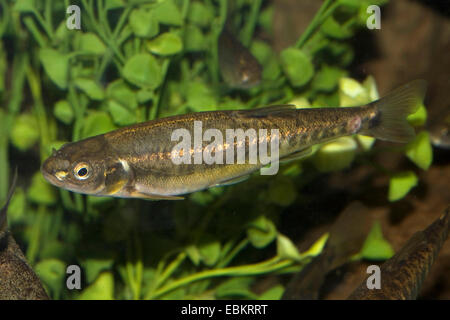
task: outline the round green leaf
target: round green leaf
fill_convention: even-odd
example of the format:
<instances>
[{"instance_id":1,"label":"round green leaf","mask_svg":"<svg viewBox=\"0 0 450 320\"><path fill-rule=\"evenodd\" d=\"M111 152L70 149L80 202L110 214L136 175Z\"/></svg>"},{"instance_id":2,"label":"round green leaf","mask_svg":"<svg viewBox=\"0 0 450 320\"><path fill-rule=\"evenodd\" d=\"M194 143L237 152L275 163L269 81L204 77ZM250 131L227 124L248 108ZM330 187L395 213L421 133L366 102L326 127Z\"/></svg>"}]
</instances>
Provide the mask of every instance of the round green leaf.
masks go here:
<instances>
[{"instance_id":1,"label":"round green leaf","mask_svg":"<svg viewBox=\"0 0 450 320\"><path fill-rule=\"evenodd\" d=\"M155 89L161 84L162 80L161 68L156 59L152 55L145 53L135 55L128 60L125 65L123 69L123 75L126 80L135 85L146 88Z\"/></svg>"},{"instance_id":2,"label":"round green leaf","mask_svg":"<svg viewBox=\"0 0 450 320\"><path fill-rule=\"evenodd\" d=\"M109 98L113 99L122 105L132 110L136 110L138 106L137 98L135 92L131 89L129 85L121 79L119 79L109 84L106 91Z\"/></svg>"},{"instance_id":3,"label":"round green leaf","mask_svg":"<svg viewBox=\"0 0 450 320\"><path fill-rule=\"evenodd\" d=\"M109 100L108 103L108 108L114 122L115 123L121 126L124 126L136 123L137 117L136 119L136 114L128 109L117 102L113 100Z\"/></svg>"},{"instance_id":4,"label":"round green leaf","mask_svg":"<svg viewBox=\"0 0 450 320\"><path fill-rule=\"evenodd\" d=\"M374 223L374 224L362 247L360 254L358 255L365 259L374 260L385 260L391 258L395 252L390 244L383 236L381 225L379 221Z\"/></svg>"},{"instance_id":5,"label":"round green leaf","mask_svg":"<svg viewBox=\"0 0 450 320\"><path fill-rule=\"evenodd\" d=\"M26 151L36 143L39 138L39 131L38 124L35 117L31 114L27 113L23 113L16 117L14 121L11 133L11 141L14 146L18 149L22 151Z\"/></svg>"},{"instance_id":6,"label":"round green leaf","mask_svg":"<svg viewBox=\"0 0 450 320\"><path fill-rule=\"evenodd\" d=\"M173 0L165 0L158 5L153 11L156 18L160 23L164 24L177 26L181 26L183 22L183 18L181 13L178 7Z\"/></svg>"},{"instance_id":7,"label":"round green leaf","mask_svg":"<svg viewBox=\"0 0 450 320\"><path fill-rule=\"evenodd\" d=\"M75 86L80 89L89 97L93 100L102 100L104 97L104 93L103 89L95 80L87 78L78 78L74 80Z\"/></svg>"},{"instance_id":8,"label":"round green leaf","mask_svg":"<svg viewBox=\"0 0 450 320\"><path fill-rule=\"evenodd\" d=\"M159 32L159 24L155 14L151 11L146 10L142 8L134 9L129 16L129 24L134 33L137 37L150 38L158 34Z\"/></svg>"},{"instance_id":9,"label":"round green leaf","mask_svg":"<svg viewBox=\"0 0 450 320\"><path fill-rule=\"evenodd\" d=\"M424 170L428 170L432 162L433 158L433 153L429 133L425 131L423 131L418 134L414 140L407 145L406 150L406 154L408 158L412 161L419 167Z\"/></svg>"},{"instance_id":10,"label":"round green leaf","mask_svg":"<svg viewBox=\"0 0 450 320\"><path fill-rule=\"evenodd\" d=\"M285 259L297 260L297 261L301 259L301 256L296 247L289 238L281 234L278 234L277 239L277 255L282 258Z\"/></svg>"},{"instance_id":11,"label":"round green leaf","mask_svg":"<svg viewBox=\"0 0 450 320\"><path fill-rule=\"evenodd\" d=\"M196 1L190 4L188 14L188 18L189 22L190 22L197 25L201 27L204 27L209 26L214 16L212 11L201 2Z\"/></svg>"},{"instance_id":12,"label":"round green leaf","mask_svg":"<svg viewBox=\"0 0 450 320\"><path fill-rule=\"evenodd\" d=\"M62 54L55 50L46 48L40 50L39 54L40 60L42 64L45 71L49 77L59 88L63 89L67 88L68 74L68 56Z\"/></svg>"},{"instance_id":13,"label":"round green leaf","mask_svg":"<svg viewBox=\"0 0 450 320\"><path fill-rule=\"evenodd\" d=\"M181 51L183 47L182 40L177 34L168 32L160 35L156 38L147 42L147 49L155 54L162 55L170 55L175 54Z\"/></svg>"},{"instance_id":14,"label":"round green leaf","mask_svg":"<svg viewBox=\"0 0 450 320\"><path fill-rule=\"evenodd\" d=\"M201 82L189 82L187 85L187 104L195 111L205 111L212 110L216 109L217 105L217 100L214 94L208 86Z\"/></svg>"},{"instance_id":15,"label":"round green leaf","mask_svg":"<svg viewBox=\"0 0 450 320\"><path fill-rule=\"evenodd\" d=\"M410 171L394 174L390 179L389 192L388 198L390 202L396 201L404 197L411 189L417 185L418 179L414 172Z\"/></svg>"},{"instance_id":16,"label":"round green leaf","mask_svg":"<svg viewBox=\"0 0 450 320\"><path fill-rule=\"evenodd\" d=\"M325 172L336 171L344 169L350 166L354 159L356 154L357 144L355 140L351 137L342 137L329 143L324 144L316 153L314 159L314 164L316 168L320 171Z\"/></svg>"},{"instance_id":17,"label":"round green leaf","mask_svg":"<svg viewBox=\"0 0 450 320\"><path fill-rule=\"evenodd\" d=\"M212 240L212 238L209 239L202 242L199 246L199 251L201 258L205 265L210 266L211 266L215 265L218 260L220 256L221 245L219 241L217 240Z\"/></svg>"},{"instance_id":18,"label":"round green leaf","mask_svg":"<svg viewBox=\"0 0 450 320\"><path fill-rule=\"evenodd\" d=\"M106 47L104 43L100 40L98 36L93 33L87 32L89 33L84 33L79 36L79 46L80 50L84 52L89 53L96 55L102 55L106 52Z\"/></svg>"},{"instance_id":19,"label":"round green leaf","mask_svg":"<svg viewBox=\"0 0 450 320\"><path fill-rule=\"evenodd\" d=\"M312 63L310 58L302 51L298 49L294 48L289 48L282 51L280 57L283 70L290 82L294 87L299 87L304 85L308 83L312 78L314 74L314 67Z\"/></svg>"},{"instance_id":20,"label":"round green leaf","mask_svg":"<svg viewBox=\"0 0 450 320\"><path fill-rule=\"evenodd\" d=\"M113 123L110 116L106 112L100 111L94 111L89 114L85 119L83 125L81 136L83 138L85 138L105 133L113 130L116 128Z\"/></svg>"},{"instance_id":21,"label":"round green leaf","mask_svg":"<svg viewBox=\"0 0 450 320\"><path fill-rule=\"evenodd\" d=\"M61 291L65 283L64 279L66 275L66 265L61 261L57 259L45 259L36 264L34 268L35 272L46 286L50 289L54 296L58 298Z\"/></svg>"},{"instance_id":22,"label":"round green leaf","mask_svg":"<svg viewBox=\"0 0 450 320\"><path fill-rule=\"evenodd\" d=\"M110 300L114 299L114 278L112 272L102 272L98 277L95 282L88 287L83 291L79 297L80 300Z\"/></svg>"},{"instance_id":23,"label":"round green leaf","mask_svg":"<svg viewBox=\"0 0 450 320\"><path fill-rule=\"evenodd\" d=\"M72 108L68 101L64 100L59 100L55 105L54 110L54 114L57 119L66 124L68 124L72 123L74 117L74 113Z\"/></svg>"},{"instance_id":24,"label":"round green leaf","mask_svg":"<svg viewBox=\"0 0 450 320\"><path fill-rule=\"evenodd\" d=\"M256 219L252 222L247 230L247 235L249 240L255 248L262 248L266 246L271 243L275 239L277 235L277 231L275 226L272 221L266 218L265 216L261 215Z\"/></svg>"},{"instance_id":25,"label":"round green leaf","mask_svg":"<svg viewBox=\"0 0 450 320\"><path fill-rule=\"evenodd\" d=\"M185 30L184 37L184 46L185 50L189 52L193 52L205 50L207 46L206 38L202 32L197 26L191 25L187 25Z\"/></svg>"}]
</instances>

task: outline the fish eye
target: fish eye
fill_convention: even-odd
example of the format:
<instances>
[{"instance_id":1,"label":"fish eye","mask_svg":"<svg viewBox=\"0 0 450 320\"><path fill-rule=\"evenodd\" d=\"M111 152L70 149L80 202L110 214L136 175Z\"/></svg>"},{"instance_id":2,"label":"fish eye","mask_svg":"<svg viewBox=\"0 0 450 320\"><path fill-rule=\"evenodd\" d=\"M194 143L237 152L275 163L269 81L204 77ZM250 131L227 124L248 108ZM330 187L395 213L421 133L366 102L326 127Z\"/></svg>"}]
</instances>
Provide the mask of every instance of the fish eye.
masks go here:
<instances>
[{"instance_id":1,"label":"fish eye","mask_svg":"<svg viewBox=\"0 0 450 320\"><path fill-rule=\"evenodd\" d=\"M88 164L84 162L77 164L74 168L74 174L75 178L79 180L83 180L87 179L90 175L90 168L89 164Z\"/></svg>"}]
</instances>

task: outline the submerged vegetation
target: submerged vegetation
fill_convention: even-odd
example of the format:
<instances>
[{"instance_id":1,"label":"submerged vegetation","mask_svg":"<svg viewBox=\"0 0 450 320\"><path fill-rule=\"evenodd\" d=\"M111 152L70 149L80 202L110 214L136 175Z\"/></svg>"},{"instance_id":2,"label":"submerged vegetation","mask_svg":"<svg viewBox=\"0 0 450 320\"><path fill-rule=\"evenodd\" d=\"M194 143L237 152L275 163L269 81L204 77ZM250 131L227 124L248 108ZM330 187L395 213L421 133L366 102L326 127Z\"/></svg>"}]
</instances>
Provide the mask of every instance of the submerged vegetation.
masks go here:
<instances>
[{"instance_id":1,"label":"submerged vegetation","mask_svg":"<svg viewBox=\"0 0 450 320\"><path fill-rule=\"evenodd\" d=\"M283 293L283 284L278 284L261 293L252 292L251 287L258 276L298 271L321 251L327 239L326 233L306 252L299 252L293 242L277 230L280 213L287 208L302 204L301 189L319 174L346 169L358 159L371 163L382 174L391 177L387 199L394 202L404 197L419 181L415 172L390 172L371 158L380 152L402 153L424 171L431 165L432 157L429 134L422 130L410 144L377 149L372 138L360 136L348 137L317 147L308 158L283 165L277 176L263 177L258 175L238 185L210 189L190 195L185 201L159 202L89 197L54 188L45 182L39 171L41 162L65 142L74 141L135 123L171 115L210 110L255 108L271 104L292 103L302 107L350 106L364 104L379 98L375 82L371 76L362 82L349 78L349 68L355 54L348 40L367 23L367 5L382 5L388 1L326 0L298 41L278 55L265 40L271 37L273 8L270 1L254 0L235 0L232 7L227 0L83 0L79 1L21 0L14 1L0 0L0 204L6 199L11 172L18 165L19 185L9 207L9 228L53 299L123 299L248 298L279 299ZM262 82L251 89L230 88L221 80L217 42L227 19L243 45L247 46L262 66ZM392 247L383 238L380 226L376 223L356 259L386 259L393 255ZM82 290L66 290L66 267L72 264L81 265L83 272ZM68 5L79 4L81 11L81 30L69 30L66 25ZM408 119L415 126L424 125L426 110L422 108Z\"/></svg>"}]
</instances>

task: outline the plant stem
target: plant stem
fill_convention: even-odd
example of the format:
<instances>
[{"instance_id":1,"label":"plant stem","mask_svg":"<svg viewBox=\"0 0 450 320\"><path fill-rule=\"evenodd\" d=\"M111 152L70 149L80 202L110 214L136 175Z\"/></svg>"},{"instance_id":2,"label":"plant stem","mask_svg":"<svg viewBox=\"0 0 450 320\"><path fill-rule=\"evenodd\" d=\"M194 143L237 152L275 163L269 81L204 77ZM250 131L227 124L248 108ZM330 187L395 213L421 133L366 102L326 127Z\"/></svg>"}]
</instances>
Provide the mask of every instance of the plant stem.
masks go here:
<instances>
[{"instance_id":1,"label":"plant stem","mask_svg":"<svg viewBox=\"0 0 450 320\"><path fill-rule=\"evenodd\" d=\"M334 11L340 4L337 2L333 3L327 11L327 9L334 0L325 0L321 7L311 22L301 36L297 42L295 46L296 48L301 49L303 46L312 35Z\"/></svg>"},{"instance_id":2,"label":"plant stem","mask_svg":"<svg viewBox=\"0 0 450 320\"><path fill-rule=\"evenodd\" d=\"M253 36L254 30L256 26L260 9L262 2L262 0L253 0L249 19L244 28L241 39L244 46L247 47L250 45L251 40Z\"/></svg>"},{"instance_id":3,"label":"plant stem","mask_svg":"<svg viewBox=\"0 0 450 320\"><path fill-rule=\"evenodd\" d=\"M256 275L264 273L274 272L291 266L295 262L291 260L281 260L277 255L275 257L260 263L241 266L217 269L207 270L181 278L170 283L156 291L153 295L146 298L156 298L182 286L201 280L214 277L231 276L243 276Z\"/></svg>"}]
</instances>

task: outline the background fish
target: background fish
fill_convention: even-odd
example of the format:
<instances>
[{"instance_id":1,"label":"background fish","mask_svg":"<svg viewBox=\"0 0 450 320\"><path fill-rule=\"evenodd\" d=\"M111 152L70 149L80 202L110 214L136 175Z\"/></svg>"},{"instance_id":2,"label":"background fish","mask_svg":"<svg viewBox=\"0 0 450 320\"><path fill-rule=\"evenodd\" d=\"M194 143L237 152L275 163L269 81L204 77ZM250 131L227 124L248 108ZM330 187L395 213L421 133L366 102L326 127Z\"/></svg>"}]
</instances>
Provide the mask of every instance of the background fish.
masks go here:
<instances>
[{"instance_id":1,"label":"background fish","mask_svg":"<svg viewBox=\"0 0 450 320\"><path fill-rule=\"evenodd\" d=\"M131 126L63 146L43 163L41 170L45 178L52 184L72 191L101 196L132 197L152 199L181 199L177 196L219 185L228 184L239 181L262 167L262 163L251 164L248 160L248 151L259 141L246 139L246 164L225 164L226 154L230 149L236 150L237 140L230 144L222 143L217 147L223 150L223 164L174 164L172 160L172 150L179 142L170 140L174 130L183 128L189 131L193 137L194 121L202 121L203 131L212 128L220 131L224 138L226 129L255 129L279 130L279 156L281 161L301 157L308 153L312 145L328 141L343 136L359 133L394 142L406 142L414 137L414 130L406 120L406 116L417 109L425 94L425 81L417 80L401 87L379 100L362 107L296 109L293 105L275 106L258 109L238 111L232 110L195 113L160 119ZM210 142L205 142L198 148L191 147L189 153L194 156L204 151Z\"/></svg>"},{"instance_id":2,"label":"background fish","mask_svg":"<svg viewBox=\"0 0 450 320\"><path fill-rule=\"evenodd\" d=\"M341 266L349 261L350 257L359 252L369 231L370 221L367 208L359 202L353 202L342 212L332 226L330 232L329 238L321 254L305 267L300 273L296 274L288 284L282 298L288 300L310 300L319 298L319 292L327 274L331 271Z\"/></svg>"},{"instance_id":3,"label":"background fish","mask_svg":"<svg viewBox=\"0 0 450 320\"><path fill-rule=\"evenodd\" d=\"M27 262L25 257L21 250L15 241L7 227L7 211L9 202L14 192L17 176L17 171L16 171L11 189L8 195L7 202L0 210L0 300L22 300L27 299L36 300L49 299L39 279Z\"/></svg>"},{"instance_id":4,"label":"background fish","mask_svg":"<svg viewBox=\"0 0 450 320\"><path fill-rule=\"evenodd\" d=\"M219 61L219 65L222 76L225 81L229 86L235 88L248 89L257 85L261 82L262 74L262 67L257 60L246 47L244 47L240 41L235 38L233 34L229 31L229 27L225 25L219 37L218 47Z\"/></svg>"},{"instance_id":5,"label":"background fish","mask_svg":"<svg viewBox=\"0 0 450 320\"><path fill-rule=\"evenodd\" d=\"M430 136L432 144L437 147L444 149L450 149L450 113L448 113L438 119L434 119L434 122L428 126L430 131Z\"/></svg>"},{"instance_id":6,"label":"background fish","mask_svg":"<svg viewBox=\"0 0 450 320\"><path fill-rule=\"evenodd\" d=\"M381 289L368 289L365 280L347 299L371 300L376 299L400 299L405 300L416 299L420 291L420 289L432 265L448 235L450 224L450 206L443 214L425 230L417 232L406 244L399 252L381 266Z\"/></svg>"}]
</instances>

